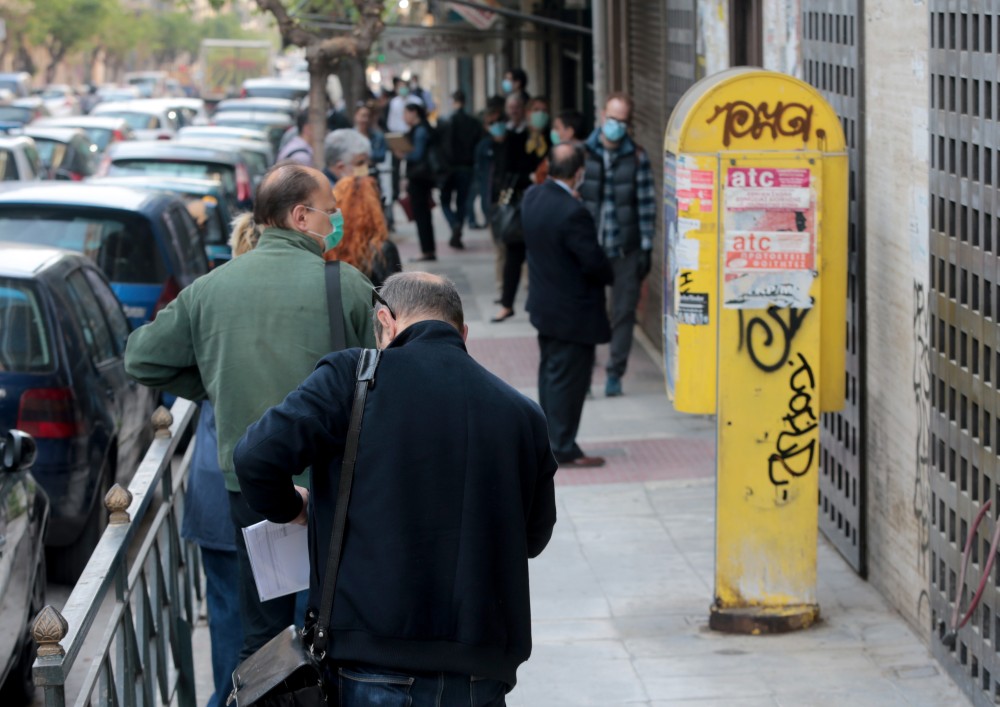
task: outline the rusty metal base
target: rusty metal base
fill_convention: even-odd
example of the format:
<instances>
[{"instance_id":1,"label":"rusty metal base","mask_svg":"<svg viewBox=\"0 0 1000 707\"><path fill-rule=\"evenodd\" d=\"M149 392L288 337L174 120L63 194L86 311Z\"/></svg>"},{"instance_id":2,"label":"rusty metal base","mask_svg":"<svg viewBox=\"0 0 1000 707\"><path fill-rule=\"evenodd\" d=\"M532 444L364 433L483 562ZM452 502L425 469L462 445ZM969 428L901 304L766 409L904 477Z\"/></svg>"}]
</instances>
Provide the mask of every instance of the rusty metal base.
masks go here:
<instances>
[{"instance_id":1,"label":"rusty metal base","mask_svg":"<svg viewBox=\"0 0 1000 707\"><path fill-rule=\"evenodd\" d=\"M778 607L738 607L724 608L712 606L710 611L709 626L712 630L728 633L758 635L785 633L805 629L814 624L819 618L819 606L814 603L805 605Z\"/></svg>"}]
</instances>

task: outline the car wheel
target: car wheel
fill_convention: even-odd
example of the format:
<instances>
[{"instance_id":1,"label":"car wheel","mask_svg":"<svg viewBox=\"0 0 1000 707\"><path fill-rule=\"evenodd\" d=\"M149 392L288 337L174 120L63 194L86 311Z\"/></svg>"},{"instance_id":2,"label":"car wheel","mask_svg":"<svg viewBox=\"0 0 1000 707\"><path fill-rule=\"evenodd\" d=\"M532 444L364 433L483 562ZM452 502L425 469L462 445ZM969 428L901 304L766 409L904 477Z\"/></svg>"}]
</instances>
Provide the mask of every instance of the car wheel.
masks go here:
<instances>
[{"instance_id":1,"label":"car wheel","mask_svg":"<svg viewBox=\"0 0 1000 707\"><path fill-rule=\"evenodd\" d=\"M17 663L12 667L0 692L0 704L14 706L27 705L33 702L36 687L33 682L32 667L36 656L37 648L32 636L31 631L34 620L45 604L46 566L43 553L41 554L35 575L30 612L30 617Z\"/></svg>"},{"instance_id":2,"label":"car wheel","mask_svg":"<svg viewBox=\"0 0 1000 707\"><path fill-rule=\"evenodd\" d=\"M74 542L64 547L47 548L48 573L53 581L63 584L74 584L82 573L107 524L108 514L104 505L104 498L112 485L114 477L114 470L106 466L102 471L98 494L93 503L80 534Z\"/></svg>"}]
</instances>

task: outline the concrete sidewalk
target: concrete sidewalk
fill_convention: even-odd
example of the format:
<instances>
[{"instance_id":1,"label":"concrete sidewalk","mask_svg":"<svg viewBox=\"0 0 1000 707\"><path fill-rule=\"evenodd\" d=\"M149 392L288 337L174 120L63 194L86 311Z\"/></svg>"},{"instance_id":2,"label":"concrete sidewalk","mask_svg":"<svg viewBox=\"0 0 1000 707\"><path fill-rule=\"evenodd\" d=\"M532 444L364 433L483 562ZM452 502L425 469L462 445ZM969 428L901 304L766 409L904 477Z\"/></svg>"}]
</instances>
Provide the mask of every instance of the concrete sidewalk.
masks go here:
<instances>
[{"instance_id":1,"label":"concrete sidewalk","mask_svg":"<svg viewBox=\"0 0 1000 707\"><path fill-rule=\"evenodd\" d=\"M714 537L714 419L676 414L666 397L658 355L648 342L636 340L621 399L603 397L605 351L599 348L591 399L586 403L579 441L586 452L605 456L609 463L601 469L561 470L557 475L558 522L550 545L531 565L534 653L519 672L519 683L507 700L512 707L557 707L637 705L781 705L907 705L950 706L970 703L938 666L921 640L871 587L858 577L823 538L819 550L819 596L823 622L806 632L770 637L728 636L707 630L708 609L713 597ZM530 397L536 397L537 344L523 307L523 282L513 318L496 325L488 321L496 309L492 246L485 231L467 233L465 252L446 247L448 233L437 209L438 261L421 267L453 278L461 291L470 328L469 353ZM199 702L212 692L207 628L201 622L195 634ZM395 238L405 259L418 254L414 229L401 221Z\"/></svg>"}]
</instances>

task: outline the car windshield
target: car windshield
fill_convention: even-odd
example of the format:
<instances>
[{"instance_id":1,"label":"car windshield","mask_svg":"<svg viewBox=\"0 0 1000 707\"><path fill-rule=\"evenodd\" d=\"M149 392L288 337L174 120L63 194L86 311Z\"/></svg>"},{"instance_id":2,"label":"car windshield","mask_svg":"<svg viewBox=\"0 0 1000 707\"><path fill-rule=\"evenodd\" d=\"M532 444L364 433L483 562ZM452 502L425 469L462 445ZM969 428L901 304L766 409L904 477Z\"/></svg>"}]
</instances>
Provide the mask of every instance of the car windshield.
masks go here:
<instances>
[{"instance_id":1,"label":"car windshield","mask_svg":"<svg viewBox=\"0 0 1000 707\"><path fill-rule=\"evenodd\" d=\"M155 129L159 126L159 122L155 115L144 113L121 111L102 113L100 114L124 119L132 130L140 130Z\"/></svg>"},{"instance_id":2,"label":"car windshield","mask_svg":"<svg viewBox=\"0 0 1000 707\"><path fill-rule=\"evenodd\" d=\"M236 185L235 169L229 165L188 161L167 161L134 159L135 160L116 160L111 164L108 172L109 176L148 175L165 175L204 179L210 179L221 182L226 193L235 194L237 190Z\"/></svg>"},{"instance_id":3,"label":"car windshield","mask_svg":"<svg viewBox=\"0 0 1000 707\"><path fill-rule=\"evenodd\" d=\"M67 145L61 142L44 138L36 137L34 139L40 159L45 166L50 168L54 166L58 167L62 162L66 152Z\"/></svg>"},{"instance_id":4,"label":"car windshield","mask_svg":"<svg viewBox=\"0 0 1000 707\"><path fill-rule=\"evenodd\" d=\"M11 79L0 79L0 90L8 90L17 95L20 89L20 86L17 80Z\"/></svg>"},{"instance_id":5,"label":"car windshield","mask_svg":"<svg viewBox=\"0 0 1000 707\"><path fill-rule=\"evenodd\" d=\"M63 89L46 89L39 95L43 98L49 99L54 98L61 98L66 96L67 92Z\"/></svg>"},{"instance_id":6,"label":"car windshield","mask_svg":"<svg viewBox=\"0 0 1000 707\"><path fill-rule=\"evenodd\" d=\"M18 172L16 166L15 158L12 152L4 149L0 149L0 181L13 181L18 179Z\"/></svg>"},{"instance_id":7,"label":"car windshield","mask_svg":"<svg viewBox=\"0 0 1000 707\"><path fill-rule=\"evenodd\" d=\"M308 90L276 86L271 87L254 87L246 89L247 96L254 98L280 98L292 100L300 100L308 94Z\"/></svg>"},{"instance_id":8,"label":"car windshield","mask_svg":"<svg viewBox=\"0 0 1000 707\"><path fill-rule=\"evenodd\" d=\"M105 128L91 127L84 128L88 138L92 144L91 152L103 152L110 143L113 136L113 130Z\"/></svg>"},{"instance_id":9,"label":"car windshield","mask_svg":"<svg viewBox=\"0 0 1000 707\"><path fill-rule=\"evenodd\" d=\"M24 280L0 277L0 371L27 373L43 372L51 369L53 360L51 345L44 317L32 284Z\"/></svg>"},{"instance_id":10,"label":"car windshield","mask_svg":"<svg viewBox=\"0 0 1000 707\"><path fill-rule=\"evenodd\" d=\"M198 227L204 243L208 245L226 245L228 233L224 232L225 225L221 221L221 216L216 199L210 196L203 197L198 195L182 194L187 210Z\"/></svg>"},{"instance_id":11,"label":"car windshield","mask_svg":"<svg viewBox=\"0 0 1000 707\"><path fill-rule=\"evenodd\" d=\"M26 123L31 119L33 112L31 108L16 106L11 106L0 106L0 121L9 121L13 122Z\"/></svg>"},{"instance_id":12,"label":"car windshield","mask_svg":"<svg viewBox=\"0 0 1000 707\"><path fill-rule=\"evenodd\" d=\"M94 261L110 281L119 283L160 284L166 280L166 268L148 223L144 218L135 214L88 209L84 207L46 206L42 208L35 206L19 206L12 208L0 208L0 240L53 246L82 253Z\"/></svg>"}]
</instances>

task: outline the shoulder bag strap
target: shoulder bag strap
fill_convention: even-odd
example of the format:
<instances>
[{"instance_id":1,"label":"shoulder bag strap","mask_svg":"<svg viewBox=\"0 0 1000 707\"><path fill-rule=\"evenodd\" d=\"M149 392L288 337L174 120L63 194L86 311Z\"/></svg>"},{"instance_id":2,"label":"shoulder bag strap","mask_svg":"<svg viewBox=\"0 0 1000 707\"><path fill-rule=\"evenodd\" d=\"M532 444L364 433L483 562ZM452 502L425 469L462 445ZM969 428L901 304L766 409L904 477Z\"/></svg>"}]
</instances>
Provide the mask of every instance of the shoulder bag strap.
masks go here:
<instances>
[{"instance_id":1,"label":"shoulder bag strap","mask_svg":"<svg viewBox=\"0 0 1000 707\"><path fill-rule=\"evenodd\" d=\"M329 324L331 333L332 351L339 351L347 348L341 292L341 273L339 261L326 262L324 267L329 314Z\"/></svg>"},{"instance_id":2,"label":"shoulder bag strap","mask_svg":"<svg viewBox=\"0 0 1000 707\"><path fill-rule=\"evenodd\" d=\"M366 396L370 386L374 383L374 375L381 355L378 349L363 349L358 363L356 388L341 471L332 532L317 622L312 644L313 651L322 656L326 651L335 590L343 546L347 516Z\"/></svg>"}]
</instances>

